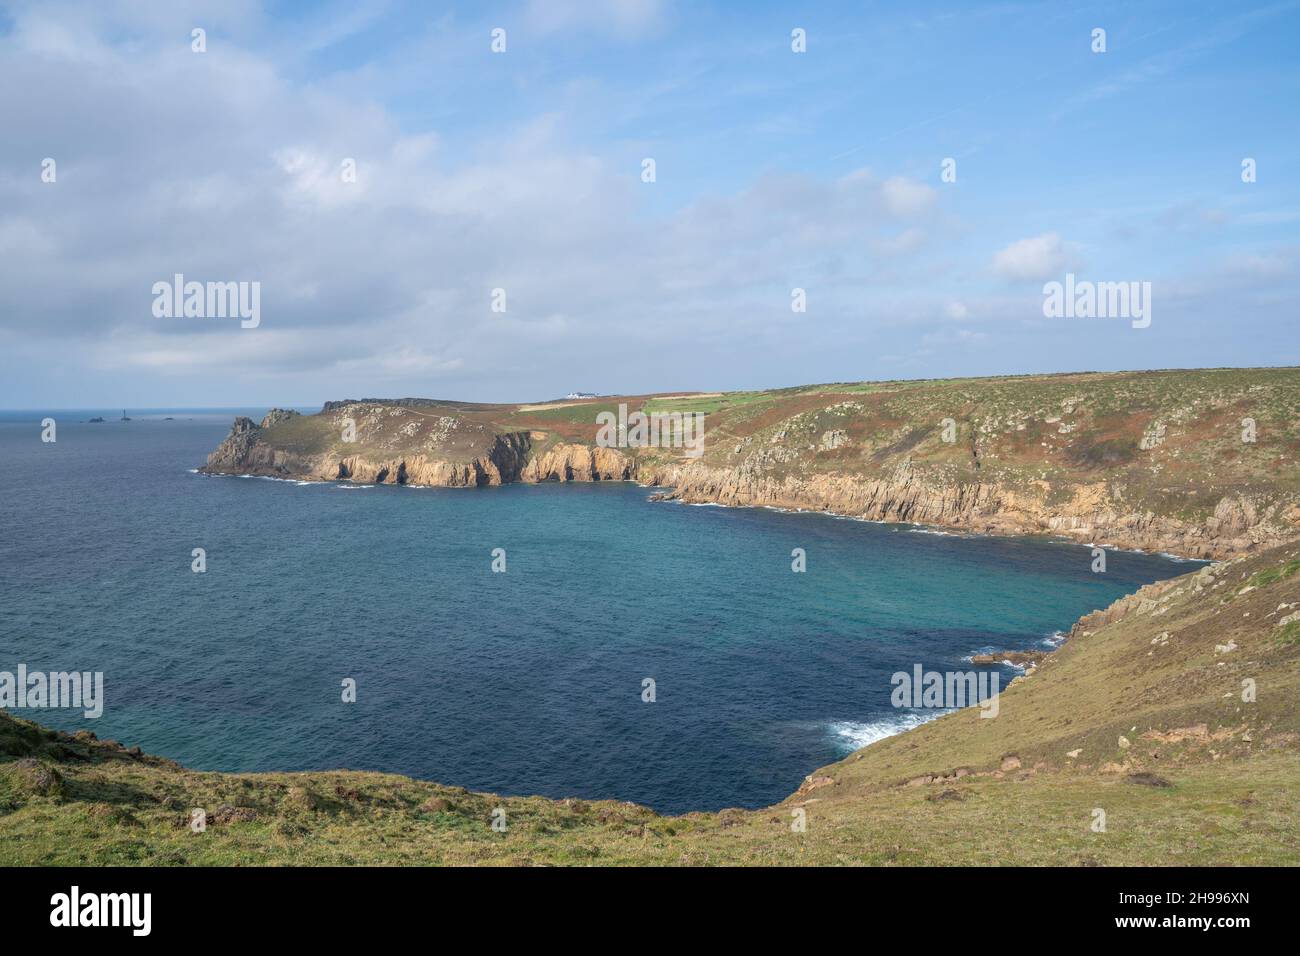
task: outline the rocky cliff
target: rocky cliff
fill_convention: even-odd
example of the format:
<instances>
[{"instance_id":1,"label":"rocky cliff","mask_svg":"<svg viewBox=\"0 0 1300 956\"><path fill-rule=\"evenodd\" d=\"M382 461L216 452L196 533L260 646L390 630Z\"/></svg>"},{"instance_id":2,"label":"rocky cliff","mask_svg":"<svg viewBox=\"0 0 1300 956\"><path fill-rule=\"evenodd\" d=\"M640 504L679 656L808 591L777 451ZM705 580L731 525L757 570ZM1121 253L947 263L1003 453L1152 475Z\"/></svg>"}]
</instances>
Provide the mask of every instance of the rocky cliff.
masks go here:
<instances>
[{"instance_id":1,"label":"rocky cliff","mask_svg":"<svg viewBox=\"0 0 1300 956\"><path fill-rule=\"evenodd\" d=\"M974 481L945 484L919 471L911 462L905 462L877 479L845 475L767 477L695 464L666 466L642 471L647 483L672 487L664 500L819 511L885 522L907 522L984 534L1051 534L1078 541L1204 558L1224 558L1287 541L1300 533L1300 512L1294 503L1240 494L1221 497L1210 516L1195 520L1125 509L1122 501L1112 496L1104 484L1076 488L1068 499L1054 503L995 481Z\"/></svg>"},{"instance_id":2,"label":"rocky cliff","mask_svg":"<svg viewBox=\"0 0 1300 956\"><path fill-rule=\"evenodd\" d=\"M980 533L1060 535L1074 540L1224 559L1300 535L1300 373L1295 368L1061 375L932 382L856 383L748 393L620 397L523 405L481 405L421 399L331 401L315 416L274 409L258 424L240 417L202 470L377 483L472 487L512 482L630 480L671 488L663 497L684 501L826 511L873 520L912 522ZM597 440L600 416L630 409L648 414L704 414L706 435L702 456L662 441L655 447Z\"/></svg>"},{"instance_id":3,"label":"rocky cliff","mask_svg":"<svg viewBox=\"0 0 1300 956\"><path fill-rule=\"evenodd\" d=\"M495 433L490 430L465 428L459 420L441 416L445 430L434 443L413 454L409 448L395 454L385 454L384 442L375 440L376 429L362 430L360 442L346 424L356 425L357 417L370 424L389 424L395 419L404 419L397 431L413 438L422 422L407 419L405 412L420 400L404 399L389 405L374 401L327 403L321 415L334 417L340 433L339 444L320 451L305 450L299 443L281 444L286 436L283 424L302 417L297 413L274 408L259 425L245 417L236 418L229 435L209 457L202 471L212 474L254 474L315 480L345 480L364 483L449 487L481 487L516 482L626 480L636 477L636 460L619 450L577 443L554 442L542 448L535 447L535 433L526 430ZM454 429L467 433L474 444L462 445L468 452L440 443Z\"/></svg>"}]
</instances>

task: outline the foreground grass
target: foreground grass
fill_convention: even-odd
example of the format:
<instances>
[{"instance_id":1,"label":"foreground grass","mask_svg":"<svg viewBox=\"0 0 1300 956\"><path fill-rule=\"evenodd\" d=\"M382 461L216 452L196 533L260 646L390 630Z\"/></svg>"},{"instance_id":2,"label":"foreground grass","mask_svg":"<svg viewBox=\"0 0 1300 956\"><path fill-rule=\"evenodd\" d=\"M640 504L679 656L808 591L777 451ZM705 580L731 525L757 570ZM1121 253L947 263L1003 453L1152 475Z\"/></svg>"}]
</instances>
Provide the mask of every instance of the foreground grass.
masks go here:
<instances>
[{"instance_id":1,"label":"foreground grass","mask_svg":"<svg viewBox=\"0 0 1300 956\"><path fill-rule=\"evenodd\" d=\"M788 809L667 819L617 804L464 797L442 813L418 809L435 788L392 777L358 774L312 775L312 786L328 786L331 775L363 793L362 799L315 812L294 805L290 790L305 783L291 775L264 775L257 779L189 773L165 783L149 772L130 775L141 795L179 788L195 805L231 799L259 808L257 820L210 825L205 833L191 833L184 807L135 805L106 812L102 803L33 801L5 818L0 859L7 865L264 865L589 864L1054 865L1288 865L1300 859L1300 762L1292 755L1270 755L1228 765L1200 766L1179 774L1173 787L1159 788L1083 774L1040 775L1025 779L977 780L935 794L919 787L881 794L852 805L809 807L807 832L793 833ZM506 807L509 830L498 834L490 828L491 808ZM1091 831L1095 807L1107 810L1107 832Z\"/></svg>"}]
</instances>

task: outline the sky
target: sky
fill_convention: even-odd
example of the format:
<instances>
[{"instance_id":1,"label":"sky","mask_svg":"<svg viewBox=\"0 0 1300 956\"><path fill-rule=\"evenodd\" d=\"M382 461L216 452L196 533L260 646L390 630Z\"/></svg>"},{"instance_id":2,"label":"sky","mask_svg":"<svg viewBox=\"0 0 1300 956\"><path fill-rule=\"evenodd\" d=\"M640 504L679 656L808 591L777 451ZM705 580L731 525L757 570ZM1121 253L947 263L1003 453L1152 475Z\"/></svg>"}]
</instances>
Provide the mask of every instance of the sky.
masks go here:
<instances>
[{"instance_id":1,"label":"sky","mask_svg":"<svg viewBox=\"0 0 1300 956\"><path fill-rule=\"evenodd\" d=\"M1300 57L1300 3L833 3L517 0L511 3L0 0L0 408L309 406L335 398L416 396L484 401L537 401L579 391L607 394L763 388L827 382L1088 370L1300 364ZM1089 282L1150 282L1151 322L1044 315L1044 285L1070 274ZM187 281L257 283L261 303L256 328L226 316L157 316L155 285L180 273Z\"/></svg>"}]
</instances>

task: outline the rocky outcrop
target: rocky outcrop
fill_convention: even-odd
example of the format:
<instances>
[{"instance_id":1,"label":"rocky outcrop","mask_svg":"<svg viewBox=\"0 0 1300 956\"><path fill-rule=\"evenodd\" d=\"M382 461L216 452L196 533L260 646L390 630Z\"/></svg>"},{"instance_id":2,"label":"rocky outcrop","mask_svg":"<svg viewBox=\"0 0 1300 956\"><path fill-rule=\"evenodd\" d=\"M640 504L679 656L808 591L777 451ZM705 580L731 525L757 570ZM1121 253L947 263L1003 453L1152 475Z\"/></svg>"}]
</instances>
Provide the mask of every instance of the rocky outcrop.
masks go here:
<instances>
[{"instance_id":1,"label":"rocky outcrop","mask_svg":"<svg viewBox=\"0 0 1300 956\"><path fill-rule=\"evenodd\" d=\"M275 447L262 440L263 428L244 416L235 419L229 435L208 458L206 464L200 471L212 473L248 473L284 477L309 474L311 470L311 461L292 453Z\"/></svg>"},{"instance_id":2,"label":"rocky outcrop","mask_svg":"<svg viewBox=\"0 0 1300 956\"><path fill-rule=\"evenodd\" d=\"M1035 666L1048 655L1046 651L1005 651L996 653L973 654L969 662L976 665L991 665L1005 663L1017 666Z\"/></svg>"},{"instance_id":3,"label":"rocky outcrop","mask_svg":"<svg viewBox=\"0 0 1300 956\"><path fill-rule=\"evenodd\" d=\"M204 470L216 472L227 471L248 471L262 473L287 473L302 468L302 462L297 457L275 448L262 440L264 431L284 421L299 416L297 412L273 408L264 418L260 425L243 416L235 418L228 436L208 458Z\"/></svg>"},{"instance_id":4,"label":"rocky outcrop","mask_svg":"<svg viewBox=\"0 0 1300 956\"><path fill-rule=\"evenodd\" d=\"M264 417L259 427L265 429L273 427L278 424L296 417L300 415L297 411L274 408Z\"/></svg>"},{"instance_id":5,"label":"rocky outcrop","mask_svg":"<svg viewBox=\"0 0 1300 956\"><path fill-rule=\"evenodd\" d=\"M1245 496L1223 497L1211 518L1203 524L1142 512L1125 513L1108 492L1105 481L1078 487L1070 500L1050 506L1042 496L983 480L940 483L906 461L879 477L869 478L854 475L774 476L748 473L741 469L720 469L700 462L640 469L646 483L672 487L674 492L662 497L688 502L822 511L880 521L909 522L987 534L1055 534L1085 543L1097 543L1204 558L1223 558L1279 543L1297 535L1296 515L1276 503L1260 504Z\"/></svg>"},{"instance_id":6,"label":"rocky outcrop","mask_svg":"<svg viewBox=\"0 0 1300 956\"><path fill-rule=\"evenodd\" d=\"M636 477L636 460L616 449L576 444L559 443L538 457L531 459L521 475L522 481L537 482L551 480L572 481L628 480Z\"/></svg>"},{"instance_id":7,"label":"rocky outcrop","mask_svg":"<svg viewBox=\"0 0 1300 956\"><path fill-rule=\"evenodd\" d=\"M214 452L209 455L207 461L207 468L235 467L247 461L262 429L248 417L241 416L235 418L230 432Z\"/></svg>"},{"instance_id":8,"label":"rocky outcrop","mask_svg":"<svg viewBox=\"0 0 1300 956\"><path fill-rule=\"evenodd\" d=\"M1300 482L1293 466L1300 446L1288 435L1285 412L1300 389L1300 378L1286 371L1229 372L1123 374L973 381L902 387L889 382L855 394L830 386L720 399L709 415L710 442L695 458L670 447L607 448L596 445L598 413L588 404L492 405L410 398L331 401L315 416L274 408L259 424L241 417L203 469L209 472L454 487L492 486L512 482L634 480L670 489L654 496L687 502L821 511L878 521L907 522L985 534L1048 534L1082 542L1222 560L1300 536ZM1260 431L1239 438L1238 422L1258 418ZM639 402L643 407L668 408L661 397Z\"/></svg>"},{"instance_id":9,"label":"rocky outcrop","mask_svg":"<svg viewBox=\"0 0 1300 956\"><path fill-rule=\"evenodd\" d=\"M559 443L535 455L530 431L513 432L493 436L481 453L460 462L426 454L376 457L362 453L306 456L279 449L265 439L264 431L298 413L275 410L259 426L246 417L236 418L230 434L208 458L202 472L218 474L251 474L319 480L345 480L373 484L402 484L437 487L469 487L492 486L515 482L624 480L635 478L637 461L617 449Z\"/></svg>"},{"instance_id":10,"label":"rocky outcrop","mask_svg":"<svg viewBox=\"0 0 1300 956\"><path fill-rule=\"evenodd\" d=\"M758 506L826 511L878 520L966 526L997 521L1019 507L1012 495L996 486L977 482L932 487L908 462L880 477L867 479L852 475L822 475L780 478L733 469L719 469L699 462L682 465L661 466L649 476L650 483L674 487L675 493L670 497L689 502L710 502L736 506Z\"/></svg>"},{"instance_id":11,"label":"rocky outcrop","mask_svg":"<svg viewBox=\"0 0 1300 956\"><path fill-rule=\"evenodd\" d=\"M300 455L265 440L266 431L298 414L274 409L259 426L244 416L236 419L229 435L209 457L204 471L215 473L246 473L314 479L450 487L494 486L512 482L634 480L673 489L660 497L687 502L824 511L871 520L915 523L989 534L1054 534L1078 540L1206 558L1225 558L1294 537L1300 513L1246 496L1225 496L1204 524L1120 509L1104 481L1078 486L1069 500L1049 505L1043 496L988 480L942 481L906 460L874 478L854 474L772 475L746 468L721 468L699 461L646 462L620 449L561 442L536 451L530 431L496 434L479 454L458 461L429 454L377 457L361 454Z\"/></svg>"},{"instance_id":12,"label":"rocky outcrop","mask_svg":"<svg viewBox=\"0 0 1300 956\"><path fill-rule=\"evenodd\" d=\"M378 484L403 484L440 487L471 487L499 485L522 480L521 474L529 454L528 433L513 433L498 436L485 453L464 462L455 462L421 455L382 460L372 460L360 455L353 455L340 458L326 456L309 476L321 480L339 479Z\"/></svg>"}]
</instances>

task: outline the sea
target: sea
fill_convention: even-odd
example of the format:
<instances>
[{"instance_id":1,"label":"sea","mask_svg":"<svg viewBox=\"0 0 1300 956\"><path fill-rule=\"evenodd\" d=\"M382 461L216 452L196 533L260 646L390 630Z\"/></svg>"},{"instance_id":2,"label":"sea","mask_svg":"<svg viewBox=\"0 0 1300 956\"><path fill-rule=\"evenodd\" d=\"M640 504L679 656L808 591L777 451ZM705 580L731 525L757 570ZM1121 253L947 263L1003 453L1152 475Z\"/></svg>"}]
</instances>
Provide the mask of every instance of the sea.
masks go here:
<instances>
[{"instance_id":1,"label":"sea","mask_svg":"<svg viewBox=\"0 0 1300 956\"><path fill-rule=\"evenodd\" d=\"M1200 563L1157 554L1109 550L1105 573L1093 573L1089 547L1045 538L975 536L812 513L648 501L654 490L628 481L443 489L200 475L197 471L240 413L260 420L266 409L80 409L0 412L0 455L6 476L0 500L0 670L102 672L103 716L87 719L80 710L27 708L10 712L66 731L84 729L200 770L236 771L381 770L499 794L631 800L666 814L771 805L793 792L809 772L942 712L891 706L892 674L914 670L998 671L1003 686L1021 671L1007 664L972 668L972 653L1052 647L1077 618L1149 583L1194 570ZM42 441L46 418L55 420L55 442ZM799 548L807 570L793 571Z\"/></svg>"}]
</instances>

